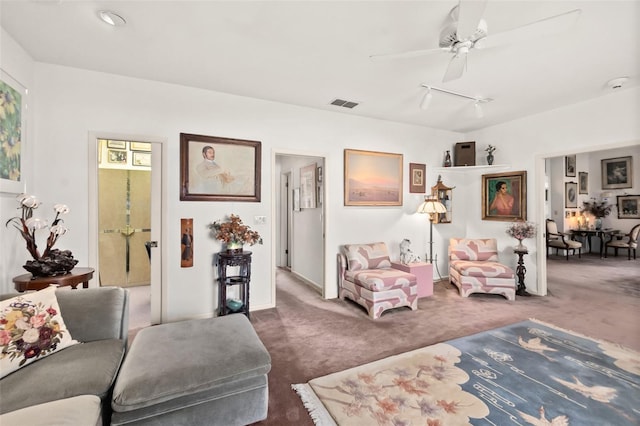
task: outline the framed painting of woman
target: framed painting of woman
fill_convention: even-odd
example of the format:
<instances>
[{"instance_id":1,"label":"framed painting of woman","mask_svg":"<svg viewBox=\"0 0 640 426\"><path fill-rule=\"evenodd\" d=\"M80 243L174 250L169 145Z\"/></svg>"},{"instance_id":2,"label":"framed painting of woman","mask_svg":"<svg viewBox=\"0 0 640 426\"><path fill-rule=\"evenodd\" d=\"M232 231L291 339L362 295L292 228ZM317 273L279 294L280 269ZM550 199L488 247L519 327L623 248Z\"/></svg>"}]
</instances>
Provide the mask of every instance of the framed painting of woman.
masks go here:
<instances>
[{"instance_id":1,"label":"framed painting of woman","mask_svg":"<svg viewBox=\"0 0 640 426\"><path fill-rule=\"evenodd\" d=\"M482 176L482 220L506 221L527 220L526 191L526 171L518 171L516 172L488 174Z\"/></svg>"}]
</instances>

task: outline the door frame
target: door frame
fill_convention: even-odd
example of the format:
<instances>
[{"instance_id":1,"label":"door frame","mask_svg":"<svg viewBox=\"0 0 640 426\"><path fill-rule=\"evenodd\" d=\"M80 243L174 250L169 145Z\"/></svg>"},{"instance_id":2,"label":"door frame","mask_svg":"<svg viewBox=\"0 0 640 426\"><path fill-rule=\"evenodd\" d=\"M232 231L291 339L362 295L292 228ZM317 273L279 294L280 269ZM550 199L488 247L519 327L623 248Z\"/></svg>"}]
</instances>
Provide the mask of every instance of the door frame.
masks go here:
<instances>
[{"instance_id":1,"label":"door frame","mask_svg":"<svg viewBox=\"0 0 640 426\"><path fill-rule=\"evenodd\" d=\"M159 259L159 261L151 261L151 281L150 285L151 297L150 303L151 307L150 318L151 324L160 324L167 316L165 300L167 291L164 277L168 276L166 269L166 254L164 248L164 238L166 234L166 216L161 213L167 209L166 199L163 195L166 191L166 179L164 178L166 169L166 149L167 139L163 137L143 135L120 134L109 132L94 131L89 133L88 138L89 152L88 167L88 249L89 265L95 269L96 276L99 277L99 268L98 253L99 249L98 224L98 140L105 139L144 142L152 143L152 166L151 189L152 197L151 222L160 226L152 225L151 240L158 241L158 247L152 249L152 259Z\"/></svg>"}]
</instances>

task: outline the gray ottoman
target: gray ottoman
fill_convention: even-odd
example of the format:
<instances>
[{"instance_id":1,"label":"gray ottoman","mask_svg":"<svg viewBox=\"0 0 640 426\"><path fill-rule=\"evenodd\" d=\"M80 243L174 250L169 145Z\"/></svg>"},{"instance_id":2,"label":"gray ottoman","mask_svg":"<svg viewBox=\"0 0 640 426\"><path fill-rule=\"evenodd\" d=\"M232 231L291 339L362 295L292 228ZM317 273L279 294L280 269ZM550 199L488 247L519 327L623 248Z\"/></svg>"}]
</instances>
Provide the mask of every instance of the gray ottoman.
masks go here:
<instances>
[{"instance_id":1,"label":"gray ottoman","mask_svg":"<svg viewBox=\"0 0 640 426\"><path fill-rule=\"evenodd\" d=\"M269 355L246 316L240 313L221 317L164 324L143 329L136 336L122 366L114 387L112 405L113 411L111 425L245 425L265 419L267 415L268 399L267 375L271 367L271 360Z\"/></svg>"}]
</instances>

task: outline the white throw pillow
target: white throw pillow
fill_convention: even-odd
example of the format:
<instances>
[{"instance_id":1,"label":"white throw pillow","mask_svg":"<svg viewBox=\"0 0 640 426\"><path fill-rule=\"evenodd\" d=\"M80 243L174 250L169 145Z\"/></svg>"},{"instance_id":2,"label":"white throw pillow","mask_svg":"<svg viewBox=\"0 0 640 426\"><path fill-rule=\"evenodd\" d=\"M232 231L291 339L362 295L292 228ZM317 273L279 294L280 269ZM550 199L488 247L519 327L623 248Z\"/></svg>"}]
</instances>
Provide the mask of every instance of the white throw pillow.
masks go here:
<instances>
[{"instance_id":1,"label":"white throw pillow","mask_svg":"<svg viewBox=\"0 0 640 426\"><path fill-rule=\"evenodd\" d=\"M56 287L52 286L36 292L25 293L10 299L0 301L0 378L9 374L34 361L38 360L79 342L73 339L66 327L62 317L55 293Z\"/></svg>"}]
</instances>

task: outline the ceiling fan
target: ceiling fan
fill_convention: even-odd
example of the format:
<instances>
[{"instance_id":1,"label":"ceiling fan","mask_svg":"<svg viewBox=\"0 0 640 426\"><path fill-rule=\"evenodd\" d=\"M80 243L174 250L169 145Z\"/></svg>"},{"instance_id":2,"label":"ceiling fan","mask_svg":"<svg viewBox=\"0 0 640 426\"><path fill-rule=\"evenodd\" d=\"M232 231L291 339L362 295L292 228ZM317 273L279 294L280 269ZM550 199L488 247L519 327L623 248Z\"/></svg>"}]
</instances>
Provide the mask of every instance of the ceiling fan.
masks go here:
<instances>
[{"instance_id":1,"label":"ceiling fan","mask_svg":"<svg viewBox=\"0 0 640 426\"><path fill-rule=\"evenodd\" d=\"M422 50L416 50L393 54L373 55L369 57L373 59L387 59L416 57L438 52L446 52L453 55L450 61L444 76L443 82L457 79L461 77L466 68L468 54L473 50L497 46L503 44L514 43L563 31L567 29L579 17L581 9L576 9L526 24L516 28L492 34L489 34L487 24L483 17L487 0L461 0L450 12L444 27L441 31L439 39L439 47Z\"/></svg>"}]
</instances>

